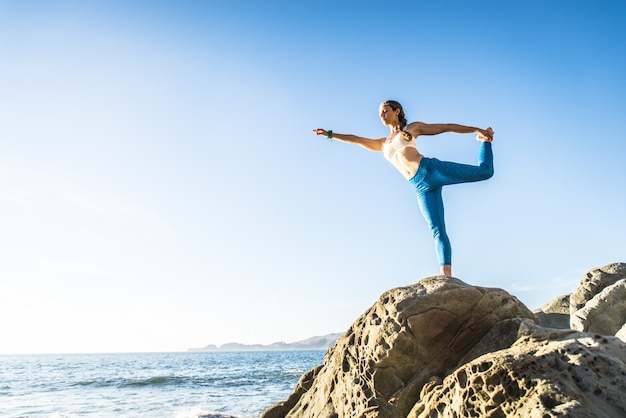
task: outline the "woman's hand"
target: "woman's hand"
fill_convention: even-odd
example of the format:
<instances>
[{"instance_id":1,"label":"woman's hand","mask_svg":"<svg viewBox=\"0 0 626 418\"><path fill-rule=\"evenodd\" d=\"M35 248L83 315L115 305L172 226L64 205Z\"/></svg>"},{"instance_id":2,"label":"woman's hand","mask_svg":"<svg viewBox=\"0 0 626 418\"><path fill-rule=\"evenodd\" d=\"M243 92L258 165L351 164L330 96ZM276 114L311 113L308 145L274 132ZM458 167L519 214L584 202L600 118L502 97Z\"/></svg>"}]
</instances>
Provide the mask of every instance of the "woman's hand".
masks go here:
<instances>
[{"instance_id":1,"label":"woman's hand","mask_svg":"<svg viewBox=\"0 0 626 418\"><path fill-rule=\"evenodd\" d=\"M480 129L478 130L479 132L477 136L477 140L481 142L492 142L494 133L493 129L489 126L488 128L484 130Z\"/></svg>"},{"instance_id":2,"label":"woman's hand","mask_svg":"<svg viewBox=\"0 0 626 418\"><path fill-rule=\"evenodd\" d=\"M384 142L386 138L375 139L365 138L350 134L340 134L332 132L332 130L328 130L319 128L313 130L314 133L319 136L324 136L332 140L336 140L340 142L355 144L359 145L369 150L376 151L382 151Z\"/></svg>"}]
</instances>

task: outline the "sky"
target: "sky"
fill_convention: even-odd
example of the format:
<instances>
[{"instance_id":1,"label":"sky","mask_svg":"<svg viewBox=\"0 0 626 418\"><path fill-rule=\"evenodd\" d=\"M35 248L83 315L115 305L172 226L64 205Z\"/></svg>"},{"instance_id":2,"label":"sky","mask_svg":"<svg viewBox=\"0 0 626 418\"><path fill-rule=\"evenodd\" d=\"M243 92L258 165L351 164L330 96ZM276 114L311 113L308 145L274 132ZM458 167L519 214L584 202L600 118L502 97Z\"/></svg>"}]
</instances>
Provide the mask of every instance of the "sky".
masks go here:
<instances>
[{"instance_id":1,"label":"sky","mask_svg":"<svg viewBox=\"0 0 626 418\"><path fill-rule=\"evenodd\" d=\"M446 222L453 249L453 275L472 285L505 289L532 309L573 290L589 269L626 260L626 172L624 168L626 93L626 1L344 1L60 1L0 0L0 354L181 351L210 344L291 342L345 330L387 290L439 274L434 245L410 184L378 153L313 135L315 127L380 139L389 133L378 118L378 105L389 98L402 102L408 120L494 128L495 175L489 181L445 187ZM475 163L479 144L473 135L444 134L417 139L422 154L451 162Z\"/></svg>"}]
</instances>

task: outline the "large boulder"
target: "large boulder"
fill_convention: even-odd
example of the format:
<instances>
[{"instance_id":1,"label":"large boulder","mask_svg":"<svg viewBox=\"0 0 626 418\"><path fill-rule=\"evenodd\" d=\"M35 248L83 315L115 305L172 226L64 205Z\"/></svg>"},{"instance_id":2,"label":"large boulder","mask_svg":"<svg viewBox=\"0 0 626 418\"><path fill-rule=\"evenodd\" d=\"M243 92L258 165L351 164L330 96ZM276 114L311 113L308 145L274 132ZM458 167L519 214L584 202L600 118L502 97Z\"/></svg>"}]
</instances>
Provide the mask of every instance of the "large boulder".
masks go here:
<instances>
[{"instance_id":1,"label":"large boulder","mask_svg":"<svg viewBox=\"0 0 626 418\"><path fill-rule=\"evenodd\" d=\"M617 418L626 416L626 345L617 338L596 334L540 328L525 320L520 328L522 337L510 348L497 352L489 353L465 364L443 379L435 377L422 389L418 401L406 418L481 417L538 417Z\"/></svg>"},{"instance_id":2,"label":"large boulder","mask_svg":"<svg viewBox=\"0 0 626 418\"><path fill-rule=\"evenodd\" d=\"M626 263L616 263L589 271L574 293L554 299L535 312L536 316L514 297L502 290L471 286L457 279L440 277L426 278L415 285L389 290L342 335L327 353L323 364L305 374L290 397L267 410L262 418L369 418L520 417L557 417L606 418L626 416L626 321ZM575 330L563 330L570 324Z\"/></svg>"},{"instance_id":3,"label":"large boulder","mask_svg":"<svg viewBox=\"0 0 626 418\"><path fill-rule=\"evenodd\" d=\"M581 281L578 287L570 296L570 327L575 330L593 332L606 335L616 335L626 322L626 263L615 263L589 271Z\"/></svg>"},{"instance_id":4,"label":"large boulder","mask_svg":"<svg viewBox=\"0 0 626 418\"><path fill-rule=\"evenodd\" d=\"M377 302L358 319L327 353L322 367L309 373L310 387L306 391L301 384L287 401L279 403L265 412L263 418L299 417L303 418L360 417L404 418L414 406L424 385L434 376L446 376L464 363L488 352L508 347L516 340L521 317L536 321L532 312L518 300L503 290L471 286L455 278L431 277L411 286L393 289L383 294Z\"/></svg>"}]
</instances>

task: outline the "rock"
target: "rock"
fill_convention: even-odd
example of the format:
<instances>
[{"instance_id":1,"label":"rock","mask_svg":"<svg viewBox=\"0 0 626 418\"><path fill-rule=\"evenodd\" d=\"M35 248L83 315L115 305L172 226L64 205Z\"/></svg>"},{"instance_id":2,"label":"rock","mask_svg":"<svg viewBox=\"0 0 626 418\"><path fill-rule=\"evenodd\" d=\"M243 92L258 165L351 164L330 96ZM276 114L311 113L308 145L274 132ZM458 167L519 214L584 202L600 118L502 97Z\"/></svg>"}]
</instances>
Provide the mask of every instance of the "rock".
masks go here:
<instances>
[{"instance_id":1,"label":"rock","mask_svg":"<svg viewBox=\"0 0 626 418\"><path fill-rule=\"evenodd\" d=\"M536 321L535 316L518 300L503 290L471 286L455 278L431 277L411 286L393 289L383 294L379 300L355 322L327 353L324 363L316 372L310 389L300 394L295 392L282 407L274 406L264 414L263 418L288 417L314 418L345 417L375 417L388 418L405 417L414 406L424 385L434 376L445 376L460 366L459 361L469 361L486 351L507 347L515 340L520 321L502 322L509 319L526 318ZM287 407L297 398L297 402L286 412ZM496 329L507 335L499 337Z\"/></svg>"},{"instance_id":2,"label":"rock","mask_svg":"<svg viewBox=\"0 0 626 418\"><path fill-rule=\"evenodd\" d=\"M544 305L534 315L518 300L503 290L471 286L457 279L440 277L426 278L415 285L389 290L339 338L334 347L328 350L323 364L304 375L289 398L266 411L262 418L359 418L546 417L608 418L626 416L626 311L626 263L616 263L589 271L573 294L559 297ZM576 330L566 329L571 324Z\"/></svg>"},{"instance_id":3,"label":"rock","mask_svg":"<svg viewBox=\"0 0 626 418\"><path fill-rule=\"evenodd\" d=\"M566 294L558 297L544 304L540 309L542 312L547 313L570 314L570 294Z\"/></svg>"},{"instance_id":4,"label":"rock","mask_svg":"<svg viewBox=\"0 0 626 418\"><path fill-rule=\"evenodd\" d=\"M612 284L621 279L626 278L626 263L614 263L601 267L590 270L581 281L578 287L570 296L570 313L572 314L581 308L597 294L602 291L605 287Z\"/></svg>"},{"instance_id":5,"label":"rock","mask_svg":"<svg viewBox=\"0 0 626 418\"><path fill-rule=\"evenodd\" d=\"M622 279L605 288L591 299L586 305L574 313L570 321L573 329L584 331L594 332L606 335L614 335L623 327L626 322L626 279Z\"/></svg>"},{"instance_id":6,"label":"rock","mask_svg":"<svg viewBox=\"0 0 626 418\"><path fill-rule=\"evenodd\" d=\"M276 404L267 410L262 414L261 418L278 418L285 417L288 412L293 408L303 394L310 389L314 380L322 366L317 366L303 375L299 380L294 391L287 400Z\"/></svg>"},{"instance_id":7,"label":"rock","mask_svg":"<svg viewBox=\"0 0 626 418\"><path fill-rule=\"evenodd\" d=\"M604 288L601 292L597 294L572 316L570 322L573 329L598 333L606 335L614 335L623 327L626 322L626 279L622 279Z\"/></svg>"},{"instance_id":8,"label":"rock","mask_svg":"<svg viewBox=\"0 0 626 418\"><path fill-rule=\"evenodd\" d=\"M487 353L494 352L511 347L519 337L519 328L529 319L519 318L508 319L496 322L486 335L477 342L457 363L457 367L466 363Z\"/></svg>"},{"instance_id":9,"label":"rock","mask_svg":"<svg viewBox=\"0 0 626 418\"><path fill-rule=\"evenodd\" d=\"M520 339L510 348L497 352L489 353L463 365L442 380L436 379L423 387L418 401L406 418L467 417L575 417L579 418L626 417L626 345L617 338L595 334L560 330L547 331L526 321L527 336Z\"/></svg>"},{"instance_id":10,"label":"rock","mask_svg":"<svg viewBox=\"0 0 626 418\"><path fill-rule=\"evenodd\" d=\"M533 311L539 321L539 325L551 328L566 329L570 329L570 294L565 294L567 295L560 296L545 304L537 310Z\"/></svg>"},{"instance_id":11,"label":"rock","mask_svg":"<svg viewBox=\"0 0 626 418\"><path fill-rule=\"evenodd\" d=\"M621 340L625 342L626 342L626 323L616 334L615 336Z\"/></svg>"},{"instance_id":12,"label":"rock","mask_svg":"<svg viewBox=\"0 0 626 418\"><path fill-rule=\"evenodd\" d=\"M594 332L606 335L615 335L626 324L626 263L615 263L589 271L570 298L570 327L576 330Z\"/></svg>"}]
</instances>

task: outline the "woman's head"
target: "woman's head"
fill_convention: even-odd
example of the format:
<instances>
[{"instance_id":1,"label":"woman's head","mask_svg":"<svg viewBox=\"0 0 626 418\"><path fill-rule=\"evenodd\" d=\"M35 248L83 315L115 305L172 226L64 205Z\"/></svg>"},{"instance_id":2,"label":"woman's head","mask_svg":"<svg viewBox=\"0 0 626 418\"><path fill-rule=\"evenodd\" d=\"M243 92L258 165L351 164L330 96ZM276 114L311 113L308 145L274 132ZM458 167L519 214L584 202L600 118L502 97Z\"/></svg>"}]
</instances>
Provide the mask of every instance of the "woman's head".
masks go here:
<instances>
[{"instance_id":1,"label":"woman's head","mask_svg":"<svg viewBox=\"0 0 626 418\"><path fill-rule=\"evenodd\" d=\"M400 129L404 129L407 125L407 121L401 104L399 102L392 100L387 100L380 104L379 112L381 119L385 125L399 125Z\"/></svg>"}]
</instances>

